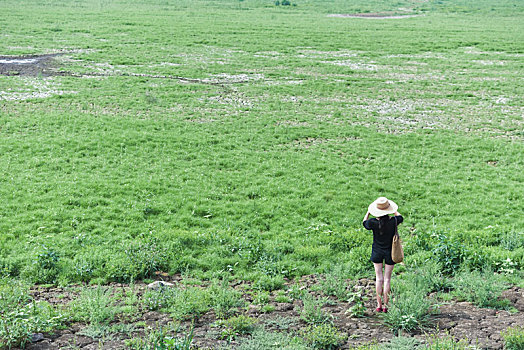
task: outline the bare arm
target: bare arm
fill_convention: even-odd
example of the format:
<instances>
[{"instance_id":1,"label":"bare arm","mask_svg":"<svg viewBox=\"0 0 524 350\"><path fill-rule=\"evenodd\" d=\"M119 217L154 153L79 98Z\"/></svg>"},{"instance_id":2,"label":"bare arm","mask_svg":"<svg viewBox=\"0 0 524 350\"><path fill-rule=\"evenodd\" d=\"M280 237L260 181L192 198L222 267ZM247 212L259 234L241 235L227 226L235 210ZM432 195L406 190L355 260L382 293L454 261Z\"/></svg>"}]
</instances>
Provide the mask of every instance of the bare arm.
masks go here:
<instances>
[{"instance_id":1,"label":"bare arm","mask_svg":"<svg viewBox=\"0 0 524 350\"><path fill-rule=\"evenodd\" d=\"M397 210L394 214L394 216L401 216L401 215Z\"/></svg>"},{"instance_id":2,"label":"bare arm","mask_svg":"<svg viewBox=\"0 0 524 350\"><path fill-rule=\"evenodd\" d=\"M363 221L364 221L368 220L370 215L369 210L365 215L363 219Z\"/></svg>"}]
</instances>

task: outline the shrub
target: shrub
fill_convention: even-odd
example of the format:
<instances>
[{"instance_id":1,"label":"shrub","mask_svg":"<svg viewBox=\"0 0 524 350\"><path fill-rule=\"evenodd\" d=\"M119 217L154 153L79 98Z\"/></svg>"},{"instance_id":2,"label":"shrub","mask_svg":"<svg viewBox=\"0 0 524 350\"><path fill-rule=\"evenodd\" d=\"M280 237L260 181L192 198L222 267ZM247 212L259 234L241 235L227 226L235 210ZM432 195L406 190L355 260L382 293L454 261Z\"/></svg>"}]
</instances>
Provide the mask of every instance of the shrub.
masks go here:
<instances>
[{"instance_id":1,"label":"shrub","mask_svg":"<svg viewBox=\"0 0 524 350\"><path fill-rule=\"evenodd\" d=\"M504 340L505 349L510 350L524 350L524 326L516 326L514 327L509 327L503 332L501 334Z\"/></svg>"},{"instance_id":2,"label":"shrub","mask_svg":"<svg viewBox=\"0 0 524 350\"><path fill-rule=\"evenodd\" d=\"M476 271L462 271L455 276L452 282L454 289L453 294L463 300L469 301L480 307L485 307L504 308L508 306L508 302L498 300L506 286L499 276L495 274L491 271L487 270L482 272Z\"/></svg>"},{"instance_id":3,"label":"shrub","mask_svg":"<svg viewBox=\"0 0 524 350\"><path fill-rule=\"evenodd\" d=\"M321 349L325 350L336 349L340 347L347 338L345 334L339 332L337 328L331 324L325 323L326 324L314 325L310 326L302 332L304 338L309 345L315 349Z\"/></svg>"},{"instance_id":4,"label":"shrub","mask_svg":"<svg viewBox=\"0 0 524 350\"><path fill-rule=\"evenodd\" d=\"M57 279L59 271L60 255L57 251L44 245L42 245L40 249L36 254L31 265L26 267L21 273L22 277L36 284L42 284L55 283Z\"/></svg>"},{"instance_id":5,"label":"shrub","mask_svg":"<svg viewBox=\"0 0 524 350\"><path fill-rule=\"evenodd\" d=\"M459 268L464 260L465 256L464 246L458 239L454 237L452 238L446 235L442 234L436 234L437 242L435 246L432 251L437 262L442 266L442 270L445 274L450 275L455 273Z\"/></svg>"}]
</instances>

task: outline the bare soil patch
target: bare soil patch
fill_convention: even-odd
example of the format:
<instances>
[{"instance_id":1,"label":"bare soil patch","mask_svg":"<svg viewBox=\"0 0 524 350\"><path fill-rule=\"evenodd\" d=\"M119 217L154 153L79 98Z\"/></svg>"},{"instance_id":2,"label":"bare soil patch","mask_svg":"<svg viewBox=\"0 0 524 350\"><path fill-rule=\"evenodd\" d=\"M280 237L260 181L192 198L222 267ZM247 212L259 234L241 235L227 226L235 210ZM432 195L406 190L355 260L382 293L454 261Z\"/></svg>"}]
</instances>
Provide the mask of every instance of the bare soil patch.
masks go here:
<instances>
[{"instance_id":1,"label":"bare soil patch","mask_svg":"<svg viewBox=\"0 0 524 350\"><path fill-rule=\"evenodd\" d=\"M54 58L60 55L60 53L53 54L35 55L13 56L0 56L0 75L15 76L42 76L46 77L51 76L59 76L64 74L56 69L58 65Z\"/></svg>"},{"instance_id":2,"label":"bare soil patch","mask_svg":"<svg viewBox=\"0 0 524 350\"><path fill-rule=\"evenodd\" d=\"M421 16L422 15L412 14L400 14L378 13L357 13L355 14L328 14L327 17L351 18L355 18L378 19L399 19L417 17Z\"/></svg>"}]
</instances>

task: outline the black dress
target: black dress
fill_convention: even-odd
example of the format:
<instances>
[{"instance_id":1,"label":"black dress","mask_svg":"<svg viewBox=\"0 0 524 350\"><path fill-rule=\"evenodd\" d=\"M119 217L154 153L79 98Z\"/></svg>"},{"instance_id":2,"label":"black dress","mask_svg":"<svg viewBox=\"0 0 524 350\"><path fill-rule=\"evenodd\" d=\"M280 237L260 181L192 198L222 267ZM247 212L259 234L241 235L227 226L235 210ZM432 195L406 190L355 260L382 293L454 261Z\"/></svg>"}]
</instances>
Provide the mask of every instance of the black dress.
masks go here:
<instances>
[{"instance_id":1,"label":"black dress","mask_svg":"<svg viewBox=\"0 0 524 350\"><path fill-rule=\"evenodd\" d=\"M383 263L384 261L388 265L392 265L396 264L392 261L391 254L392 241L395 233L395 226L403 222L403 217L399 215L400 216L391 217L387 216L383 222L380 230L379 227L379 221L376 217L363 222L364 227L368 230L373 230L373 241L371 258L370 260L375 263Z\"/></svg>"}]
</instances>

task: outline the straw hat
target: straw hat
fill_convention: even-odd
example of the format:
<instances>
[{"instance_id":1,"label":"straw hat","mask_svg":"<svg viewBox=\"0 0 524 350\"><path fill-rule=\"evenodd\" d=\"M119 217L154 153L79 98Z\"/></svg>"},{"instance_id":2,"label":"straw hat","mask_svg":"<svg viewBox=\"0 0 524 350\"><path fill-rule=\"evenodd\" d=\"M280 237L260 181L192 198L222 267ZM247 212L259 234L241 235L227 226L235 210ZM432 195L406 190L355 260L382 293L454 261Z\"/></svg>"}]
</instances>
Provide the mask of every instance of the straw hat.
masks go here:
<instances>
[{"instance_id":1,"label":"straw hat","mask_svg":"<svg viewBox=\"0 0 524 350\"><path fill-rule=\"evenodd\" d=\"M398 205L392 201L387 199L386 197L379 197L379 198L369 205L368 209L369 213L376 217L378 217L383 216L388 214L392 214L396 212L398 208Z\"/></svg>"}]
</instances>

